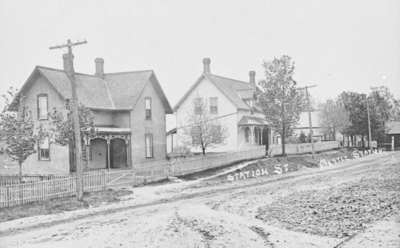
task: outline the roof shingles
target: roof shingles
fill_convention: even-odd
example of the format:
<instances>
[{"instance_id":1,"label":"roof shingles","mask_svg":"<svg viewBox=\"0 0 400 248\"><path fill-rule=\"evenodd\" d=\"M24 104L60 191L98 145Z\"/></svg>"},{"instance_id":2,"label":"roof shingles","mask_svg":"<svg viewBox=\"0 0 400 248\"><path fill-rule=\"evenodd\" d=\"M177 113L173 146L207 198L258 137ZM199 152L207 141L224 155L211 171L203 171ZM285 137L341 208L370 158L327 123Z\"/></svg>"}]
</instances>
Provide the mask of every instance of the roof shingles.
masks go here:
<instances>
[{"instance_id":1,"label":"roof shingles","mask_svg":"<svg viewBox=\"0 0 400 248\"><path fill-rule=\"evenodd\" d=\"M131 109L133 108L143 89L147 83L155 83L150 79L154 71L149 70L145 71L137 71L105 74L103 78L88 74L76 73L75 76L77 87L78 98L81 103L90 108L117 110L124 109ZM54 87L64 98L71 98L71 85L65 71L56 69L38 66L37 69ZM160 87L156 87L158 93L162 99L166 109L166 113L171 113L172 111L170 106L163 92Z\"/></svg>"},{"instance_id":2,"label":"roof shingles","mask_svg":"<svg viewBox=\"0 0 400 248\"><path fill-rule=\"evenodd\" d=\"M212 83L234 104L237 109L251 110L251 107L243 100L248 99L253 97L255 90L248 82L241 81L212 74L208 73L203 73L199 79L189 90L181 99L174 108L176 111L179 107L202 80L204 78L208 79Z\"/></svg>"}]
</instances>

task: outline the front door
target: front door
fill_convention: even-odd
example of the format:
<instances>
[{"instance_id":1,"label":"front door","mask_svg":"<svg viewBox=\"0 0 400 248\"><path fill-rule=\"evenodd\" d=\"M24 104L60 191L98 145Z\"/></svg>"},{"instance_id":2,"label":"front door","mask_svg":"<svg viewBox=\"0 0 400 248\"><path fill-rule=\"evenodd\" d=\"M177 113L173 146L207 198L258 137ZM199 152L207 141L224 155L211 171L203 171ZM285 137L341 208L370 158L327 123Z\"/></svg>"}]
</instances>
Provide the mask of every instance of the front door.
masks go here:
<instances>
[{"instance_id":1,"label":"front door","mask_svg":"<svg viewBox=\"0 0 400 248\"><path fill-rule=\"evenodd\" d=\"M265 127L264 126L262 133L262 139L263 145L265 145L266 146L266 150L270 149L269 148L269 129Z\"/></svg>"},{"instance_id":2,"label":"front door","mask_svg":"<svg viewBox=\"0 0 400 248\"><path fill-rule=\"evenodd\" d=\"M121 139L115 139L111 140L110 152L111 164L111 168L126 168L127 166L127 149L125 141Z\"/></svg>"},{"instance_id":3,"label":"front door","mask_svg":"<svg viewBox=\"0 0 400 248\"><path fill-rule=\"evenodd\" d=\"M102 139L92 139L90 143L90 160L88 166L91 169L103 169L107 168L107 144L106 140Z\"/></svg>"}]
</instances>

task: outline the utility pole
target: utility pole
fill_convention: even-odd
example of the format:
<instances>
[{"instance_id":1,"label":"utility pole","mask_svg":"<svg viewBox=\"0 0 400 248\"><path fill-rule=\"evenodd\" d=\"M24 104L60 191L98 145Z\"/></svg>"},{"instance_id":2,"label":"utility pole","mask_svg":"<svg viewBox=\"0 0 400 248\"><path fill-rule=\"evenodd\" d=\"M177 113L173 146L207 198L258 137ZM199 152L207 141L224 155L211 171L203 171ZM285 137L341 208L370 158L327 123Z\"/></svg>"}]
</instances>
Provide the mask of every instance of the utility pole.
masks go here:
<instances>
[{"instance_id":1,"label":"utility pole","mask_svg":"<svg viewBox=\"0 0 400 248\"><path fill-rule=\"evenodd\" d=\"M313 132L312 121L312 117L311 112L312 114L312 109L311 102L308 89L316 87L318 85L310 85L304 87L298 88L299 90L304 89L306 94L307 103L308 109L309 129L311 146L312 150L312 158L314 158L315 154L315 150L313 138Z\"/></svg>"},{"instance_id":2,"label":"utility pole","mask_svg":"<svg viewBox=\"0 0 400 248\"><path fill-rule=\"evenodd\" d=\"M82 201L83 195L83 170L82 155L81 138L78 108L78 100L76 87L75 74L73 64L73 58L72 47L75 46L82 45L87 43L87 41L73 42L69 38L66 44L53 46L48 49L58 49L67 48L69 53L62 55L67 57L66 60L66 73L71 83L72 96L71 107L71 113L73 122L74 140L74 144L75 160L77 176L77 199Z\"/></svg>"}]
</instances>

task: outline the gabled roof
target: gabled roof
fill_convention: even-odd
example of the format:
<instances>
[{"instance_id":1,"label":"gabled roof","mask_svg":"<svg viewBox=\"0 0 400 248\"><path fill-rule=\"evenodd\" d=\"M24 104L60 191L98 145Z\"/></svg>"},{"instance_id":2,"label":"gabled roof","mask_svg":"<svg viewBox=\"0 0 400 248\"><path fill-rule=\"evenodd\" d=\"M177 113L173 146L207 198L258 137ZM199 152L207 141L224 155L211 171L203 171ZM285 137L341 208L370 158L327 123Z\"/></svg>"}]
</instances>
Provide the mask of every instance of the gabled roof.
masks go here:
<instances>
[{"instance_id":1,"label":"gabled roof","mask_svg":"<svg viewBox=\"0 0 400 248\"><path fill-rule=\"evenodd\" d=\"M92 109L117 110L129 110L134 107L147 83L151 83L162 101L167 113L173 113L168 101L152 70L146 71L136 71L117 73L112 73L104 74L103 78L88 74L76 73L75 77L79 102ZM64 70L55 69L41 66L37 66L32 73L21 89L22 93L34 80L35 76L39 74L46 78L63 99L71 98L71 86L70 81Z\"/></svg>"},{"instance_id":2,"label":"gabled roof","mask_svg":"<svg viewBox=\"0 0 400 248\"><path fill-rule=\"evenodd\" d=\"M387 131L385 132L388 134L400 134L400 121L391 121L387 123L386 126Z\"/></svg>"},{"instance_id":3,"label":"gabled roof","mask_svg":"<svg viewBox=\"0 0 400 248\"><path fill-rule=\"evenodd\" d=\"M239 126L255 126L253 125L263 126L268 125L268 123L265 119L253 116L243 116L239 122L238 123Z\"/></svg>"},{"instance_id":4,"label":"gabled roof","mask_svg":"<svg viewBox=\"0 0 400 248\"><path fill-rule=\"evenodd\" d=\"M253 97L255 90L250 84L250 83L221 76L213 74L207 73L203 73L200 77L190 89L186 93L177 104L174 108L175 112L185 100L204 78L208 79L212 83L230 100L237 109L246 110L251 110L251 107L245 103L244 99L248 99Z\"/></svg>"}]
</instances>

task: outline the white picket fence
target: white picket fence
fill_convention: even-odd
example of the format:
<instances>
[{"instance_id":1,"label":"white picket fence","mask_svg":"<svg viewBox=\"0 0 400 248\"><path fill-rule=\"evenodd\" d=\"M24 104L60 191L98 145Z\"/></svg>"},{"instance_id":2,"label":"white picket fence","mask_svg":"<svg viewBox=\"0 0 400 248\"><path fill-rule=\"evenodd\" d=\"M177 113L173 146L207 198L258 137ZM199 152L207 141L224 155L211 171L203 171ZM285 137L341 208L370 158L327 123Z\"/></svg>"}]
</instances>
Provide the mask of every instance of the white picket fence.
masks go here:
<instances>
[{"instance_id":1,"label":"white picket fence","mask_svg":"<svg viewBox=\"0 0 400 248\"><path fill-rule=\"evenodd\" d=\"M104 190L110 187L114 187L124 185L136 186L142 184L166 179L170 176L179 176L193 173L223 166L239 161L263 157L265 154L265 147L259 147L254 149L236 152L207 155L208 156L197 156L185 158L179 158L168 160L155 161L141 164L133 169L121 170L114 171L102 170L91 171L85 172L83 177L84 187L84 192L92 192ZM14 206L34 202L47 200L56 198L72 196L76 195L76 185L77 179L75 175L68 175L51 178L30 177L33 180L23 183L15 182L16 178L0 184L0 208Z\"/></svg>"},{"instance_id":2,"label":"white picket fence","mask_svg":"<svg viewBox=\"0 0 400 248\"><path fill-rule=\"evenodd\" d=\"M175 158L168 160L153 161L135 166L133 169L121 170L98 170L85 172L83 178L85 192L92 192L104 190L109 187L124 185L136 186L142 184L165 179L171 176L181 176L228 165L236 162L263 157L266 154L265 147L261 146L247 150L201 156L197 156L182 158ZM65 176L24 176L24 183L19 183L15 177L0 177L0 208L13 206L56 198L72 196L76 195L76 185L77 179L75 175L69 175ZM286 150L287 154L296 154L300 153L311 152L311 144L290 144L286 145ZM333 141L331 142L321 142L315 143L315 151L319 151L332 149L340 147L338 142ZM281 154L280 145L274 145L271 147L272 155Z\"/></svg>"},{"instance_id":3,"label":"white picket fence","mask_svg":"<svg viewBox=\"0 0 400 248\"><path fill-rule=\"evenodd\" d=\"M285 146L285 150L286 154L295 154L310 153L312 150L312 144L310 143L302 143L298 144L286 144ZM335 149L340 147L340 143L337 141L324 141L322 142L315 142L314 145L314 151L316 152ZM282 153L282 148L280 144L278 145L272 145L271 148L271 155L278 155Z\"/></svg>"},{"instance_id":4,"label":"white picket fence","mask_svg":"<svg viewBox=\"0 0 400 248\"><path fill-rule=\"evenodd\" d=\"M57 198L72 196L76 195L76 189L77 177L74 175L57 178L45 179L40 181L26 182L27 183L9 184L10 185L0 187L0 208L4 207L8 207ZM85 172L83 178L84 192L92 192L104 190L108 187L118 186L122 184L135 183L135 177L133 171L131 170L111 171L101 170L99 171L93 171Z\"/></svg>"},{"instance_id":5,"label":"white picket fence","mask_svg":"<svg viewBox=\"0 0 400 248\"><path fill-rule=\"evenodd\" d=\"M228 165L240 161L258 158L262 157L266 155L265 147L262 146L245 150L225 153L209 154L205 156L200 155L191 157L179 158L173 158L169 160L155 161L141 164L135 168L136 175L141 176L146 182L158 180L172 176L181 176Z\"/></svg>"}]
</instances>

